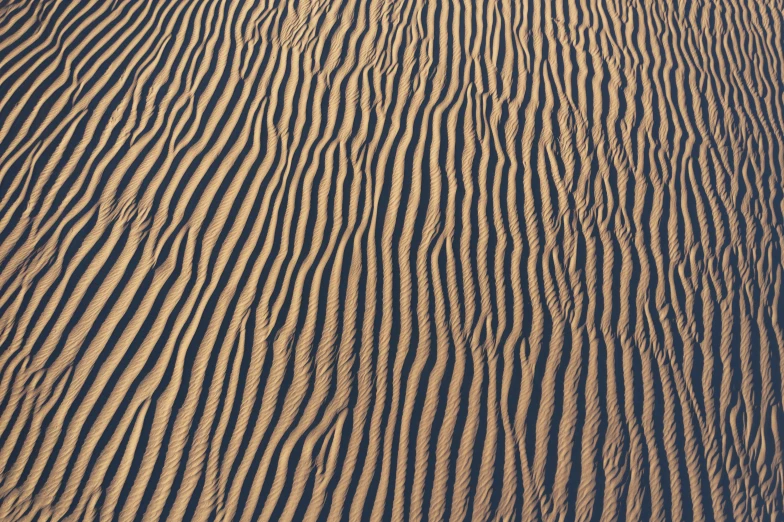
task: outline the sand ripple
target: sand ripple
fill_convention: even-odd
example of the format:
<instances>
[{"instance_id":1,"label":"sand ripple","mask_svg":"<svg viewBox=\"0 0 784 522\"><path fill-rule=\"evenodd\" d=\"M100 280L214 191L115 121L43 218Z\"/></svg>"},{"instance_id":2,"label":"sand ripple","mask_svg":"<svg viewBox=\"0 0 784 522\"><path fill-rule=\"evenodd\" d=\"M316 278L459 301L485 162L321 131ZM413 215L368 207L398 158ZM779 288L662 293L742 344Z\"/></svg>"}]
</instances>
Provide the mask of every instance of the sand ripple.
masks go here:
<instances>
[{"instance_id":1,"label":"sand ripple","mask_svg":"<svg viewBox=\"0 0 784 522\"><path fill-rule=\"evenodd\" d=\"M784 231L784 5L780 1L446 0L264 0L0 0L0 520L764 520L784 518L782 235Z\"/></svg>"}]
</instances>

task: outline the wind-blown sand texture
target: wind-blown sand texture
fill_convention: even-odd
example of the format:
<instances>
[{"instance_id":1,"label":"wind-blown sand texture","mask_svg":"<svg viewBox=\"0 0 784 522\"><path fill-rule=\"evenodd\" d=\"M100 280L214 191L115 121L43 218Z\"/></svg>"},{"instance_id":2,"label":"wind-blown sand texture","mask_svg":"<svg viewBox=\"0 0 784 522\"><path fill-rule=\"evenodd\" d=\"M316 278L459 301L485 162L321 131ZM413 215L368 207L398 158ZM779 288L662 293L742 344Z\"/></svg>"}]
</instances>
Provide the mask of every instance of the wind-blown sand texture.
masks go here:
<instances>
[{"instance_id":1,"label":"wind-blown sand texture","mask_svg":"<svg viewBox=\"0 0 784 522\"><path fill-rule=\"evenodd\" d=\"M1 0L0 5L0 520L766 520L784 516L782 259L784 140L784 5L781 0L634 1L598 0L419 0L273 1L201 0Z\"/></svg>"}]
</instances>

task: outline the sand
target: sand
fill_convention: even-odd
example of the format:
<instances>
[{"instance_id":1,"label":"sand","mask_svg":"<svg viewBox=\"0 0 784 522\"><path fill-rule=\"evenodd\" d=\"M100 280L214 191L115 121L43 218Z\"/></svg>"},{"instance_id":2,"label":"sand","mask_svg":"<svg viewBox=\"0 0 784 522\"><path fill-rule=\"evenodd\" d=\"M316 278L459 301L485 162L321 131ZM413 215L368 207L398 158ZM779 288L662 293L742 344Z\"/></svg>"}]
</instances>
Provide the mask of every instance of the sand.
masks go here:
<instances>
[{"instance_id":1,"label":"sand","mask_svg":"<svg viewBox=\"0 0 784 522\"><path fill-rule=\"evenodd\" d=\"M782 236L784 232L784 4L779 0L616 1L270 0L0 0L0 520L772 520L784 517Z\"/></svg>"}]
</instances>

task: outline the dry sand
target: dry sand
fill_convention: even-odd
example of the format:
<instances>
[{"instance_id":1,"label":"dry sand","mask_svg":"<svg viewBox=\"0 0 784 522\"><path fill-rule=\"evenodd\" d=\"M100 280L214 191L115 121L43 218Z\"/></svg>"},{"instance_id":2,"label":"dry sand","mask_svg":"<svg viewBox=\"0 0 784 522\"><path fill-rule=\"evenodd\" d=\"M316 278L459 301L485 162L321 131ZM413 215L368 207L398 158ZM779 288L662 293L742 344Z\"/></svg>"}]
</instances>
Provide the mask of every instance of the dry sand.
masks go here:
<instances>
[{"instance_id":1,"label":"dry sand","mask_svg":"<svg viewBox=\"0 0 784 522\"><path fill-rule=\"evenodd\" d=\"M781 0L522 0L475 2L433 0L0 0L0 520L780 520L784 515L782 258L784 141L784 5Z\"/></svg>"}]
</instances>

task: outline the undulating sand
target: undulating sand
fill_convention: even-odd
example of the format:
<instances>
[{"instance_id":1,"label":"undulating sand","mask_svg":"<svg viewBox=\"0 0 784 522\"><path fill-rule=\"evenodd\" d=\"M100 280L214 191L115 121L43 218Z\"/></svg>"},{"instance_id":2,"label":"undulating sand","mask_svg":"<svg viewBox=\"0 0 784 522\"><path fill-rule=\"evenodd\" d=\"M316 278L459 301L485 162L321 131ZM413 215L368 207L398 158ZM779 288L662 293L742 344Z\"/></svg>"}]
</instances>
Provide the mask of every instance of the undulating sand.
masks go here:
<instances>
[{"instance_id":1,"label":"undulating sand","mask_svg":"<svg viewBox=\"0 0 784 522\"><path fill-rule=\"evenodd\" d=\"M330 0L0 0L0 521L31 520L781 520L784 515L784 269L784 2L780 0Z\"/></svg>"}]
</instances>

